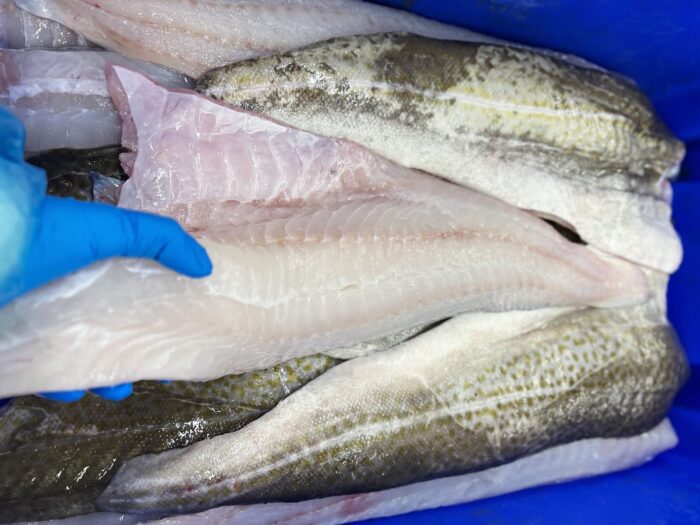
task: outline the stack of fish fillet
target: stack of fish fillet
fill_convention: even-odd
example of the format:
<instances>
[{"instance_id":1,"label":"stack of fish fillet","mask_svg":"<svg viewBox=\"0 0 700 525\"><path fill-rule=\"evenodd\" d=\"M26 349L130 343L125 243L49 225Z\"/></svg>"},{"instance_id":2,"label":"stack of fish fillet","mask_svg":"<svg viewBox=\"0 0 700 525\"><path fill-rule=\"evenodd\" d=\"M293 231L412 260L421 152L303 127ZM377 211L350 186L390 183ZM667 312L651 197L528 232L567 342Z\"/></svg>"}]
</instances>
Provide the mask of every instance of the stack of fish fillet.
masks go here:
<instances>
[{"instance_id":1,"label":"stack of fish fillet","mask_svg":"<svg viewBox=\"0 0 700 525\"><path fill-rule=\"evenodd\" d=\"M207 248L215 273L205 280L189 280L147 261L104 261L17 300L0 311L0 397L16 396L0 411L0 522L68 518L60 523L341 523L458 503L534 486L634 467L677 443L666 413L689 368L665 313L666 279L680 265L681 247L670 221L671 185L685 151L631 82L572 56L510 44L383 7L352 0L15 0L0 0L0 100L20 117L27 127L27 160L47 170L50 194L107 202L175 218ZM118 384L136 381L134 395L118 405L91 395L72 405L55 404L32 393Z\"/></svg>"}]
</instances>

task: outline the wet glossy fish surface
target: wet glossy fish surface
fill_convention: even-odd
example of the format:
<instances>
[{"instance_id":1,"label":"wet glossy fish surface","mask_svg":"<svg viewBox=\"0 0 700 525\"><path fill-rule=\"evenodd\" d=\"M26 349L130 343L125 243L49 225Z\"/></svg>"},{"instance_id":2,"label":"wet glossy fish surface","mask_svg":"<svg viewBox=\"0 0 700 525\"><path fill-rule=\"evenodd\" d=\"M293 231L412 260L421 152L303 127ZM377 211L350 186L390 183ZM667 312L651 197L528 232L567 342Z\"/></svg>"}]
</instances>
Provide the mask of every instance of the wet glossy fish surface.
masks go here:
<instances>
[{"instance_id":1,"label":"wet glossy fish surface","mask_svg":"<svg viewBox=\"0 0 700 525\"><path fill-rule=\"evenodd\" d=\"M100 45L128 56L169 66L195 78L210 69L248 58L289 50L336 36L375 33L383 31L408 31L438 38L494 40L464 29L421 18L402 11L355 0L141 0L137 3L120 0L16 0L17 5L35 15L62 23Z\"/></svg>"},{"instance_id":2,"label":"wet glossy fish surface","mask_svg":"<svg viewBox=\"0 0 700 525\"><path fill-rule=\"evenodd\" d=\"M590 309L549 316L539 312L473 315L455 319L395 349L342 363L279 404L274 410L238 431L181 449L137 458L124 465L99 500L100 508L128 512L179 512L199 509L228 502L243 503L302 500L388 488L427 479L458 474L493 467L553 446L587 438L632 436L651 429L661 421L689 369L672 330L654 302L643 306L607 311ZM504 322L523 327L520 335L508 334ZM481 333L481 343L465 334Z\"/></svg>"},{"instance_id":3,"label":"wet glossy fish surface","mask_svg":"<svg viewBox=\"0 0 700 525\"><path fill-rule=\"evenodd\" d=\"M91 201L108 201L115 204L118 200L118 190L127 177L123 170L119 161L119 156L122 150L120 146L105 146L107 147L83 150L67 149L52 150L28 155L25 160L31 164L45 170L47 175L47 193L52 196L71 197L78 200ZM111 188L112 196L107 194Z\"/></svg>"},{"instance_id":4,"label":"wet glossy fish surface","mask_svg":"<svg viewBox=\"0 0 700 525\"><path fill-rule=\"evenodd\" d=\"M90 395L76 403L64 405L31 396L14 399L0 414L0 521L58 518L95 511L94 502L122 463L138 455L186 446L197 441L239 429L271 409L282 399L341 361L324 356L310 356L263 370L203 383L175 382L165 385L154 382L137 383L134 395L117 404Z\"/></svg>"},{"instance_id":5,"label":"wet glossy fish surface","mask_svg":"<svg viewBox=\"0 0 700 525\"><path fill-rule=\"evenodd\" d=\"M14 50L0 49L0 104L4 105L22 121L26 130L25 150L32 152L62 148L81 149L101 147L120 144L121 134L121 122L107 90L105 68L107 64L119 64L144 73L157 82L168 87L188 87L192 81L188 77L164 67L138 60L129 59L116 53L97 50L62 50L28 49Z\"/></svg>"},{"instance_id":6,"label":"wet glossy fish surface","mask_svg":"<svg viewBox=\"0 0 700 525\"><path fill-rule=\"evenodd\" d=\"M196 86L200 92L315 133L353 140L392 160L469 186L573 227L583 239L599 248L670 273L680 264L681 246L670 222L669 185L665 178L676 172L685 149L666 129L645 97L629 81L603 71L579 67L561 59L525 49L473 42L448 42L406 34L383 34L333 39L295 51L234 64L205 75Z\"/></svg>"},{"instance_id":7,"label":"wet glossy fish surface","mask_svg":"<svg viewBox=\"0 0 700 525\"><path fill-rule=\"evenodd\" d=\"M352 346L436 322L462 312L499 311L573 305L619 306L641 302L650 296L646 277L635 265L568 241L542 220L495 199L390 162L353 143L295 130L261 116L219 104L191 92L161 88L140 74L115 66L109 75L110 88L124 123L122 164L130 177L121 189L120 206L174 216L203 243L215 265L212 277L194 281L142 261L111 261L97 265L10 304L0 316L0 396L102 385L145 379L203 380L272 366L288 359Z\"/></svg>"},{"instance_id":8,"label":"wet glossy fish surface","mask_svg":"<svg viewBox=\"0 0 700 525\"><path fill-rule=\"evenodd\" d=\"M12 49L33 48L51 48L86 47L90 45L84 38L66 27L54 21L39 17L17 7L14 0L0 0L0 48Z\"/></svg>"},{"instance_id":9,"label":"wet glossy fish surface","mask_svg":"<svg viewBox=\"0 0 700 525\"><path fill-rule=\"evenodd\" d=\"M26 129L25 161L46 171L49 196L112 204L120 209L171 217L205 249L214 267L210 276L193 280L149 259L104 259L40 287L0 308L0 523L52 525L332 525L454 504L637 466L678 443L666 414L691 370L666 313L667 282L682 260L682 246L671 221L672 183L686 151L633 81L569 55L507 42L368 2L352 0L0 0L0 103L21 119ZM94 388L133 383L133 395L120 402L108 401ZM140 236L137 214L112 209L128 235ZM80 389L88 392L75 404L54 403L46 393Z\"/></svg>"}]
</instances>

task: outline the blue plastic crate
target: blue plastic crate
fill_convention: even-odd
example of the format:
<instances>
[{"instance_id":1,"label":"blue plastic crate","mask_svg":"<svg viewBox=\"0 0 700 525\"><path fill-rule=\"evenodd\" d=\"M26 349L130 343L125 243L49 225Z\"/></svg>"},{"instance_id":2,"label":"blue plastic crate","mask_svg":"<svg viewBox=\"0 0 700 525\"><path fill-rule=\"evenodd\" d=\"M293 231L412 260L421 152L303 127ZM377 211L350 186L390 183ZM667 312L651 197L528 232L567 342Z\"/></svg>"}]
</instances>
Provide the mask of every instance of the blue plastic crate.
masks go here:
<instances>
[{"instance_id":1,"label":"blue plastic crate","mask_svg":"<svg viewBox=\"0 0 700 525\"><path fill-rule=\"evenodd\" d=\"M570 524L683 524L700 523L700 309L696 298L700 291L700 2L690 0L377 0L381 4L408 9L421 15L515 41L572 53L633 78L652 100L661 116L679 138L686 142L688 152L679 181L674 184L674 221L683 241L685 252L683 265L671 280L669 292L669 315L688 354L692 369L691 378L676 400L670 416L680 439L679 446L641 467L620 473L558 485L542 487L473 503L366 522L376 524L446 524L461 523L477 525Z\"/></svg>"}]
</instances>

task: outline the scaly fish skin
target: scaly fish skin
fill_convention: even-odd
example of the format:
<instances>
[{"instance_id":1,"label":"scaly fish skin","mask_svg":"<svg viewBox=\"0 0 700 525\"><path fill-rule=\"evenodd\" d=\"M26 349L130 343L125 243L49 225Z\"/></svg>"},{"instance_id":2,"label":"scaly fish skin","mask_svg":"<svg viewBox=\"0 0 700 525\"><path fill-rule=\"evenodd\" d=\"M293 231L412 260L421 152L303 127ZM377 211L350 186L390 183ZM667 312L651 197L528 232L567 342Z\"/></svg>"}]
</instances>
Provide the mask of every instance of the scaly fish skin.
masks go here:
<instances>
[{"instance_id":1,"label":"scaly fish skin","mask_svg":"<svg viewBox=\"0 0 700 525\"><path fill-rule=\"evenodd\" d=\"M492 44L441 41L408 34L381 34L334 39L291 52L230 65L209 73L199 80L196 88L204 94L253 111L260 112L306 131L356 141L398 163L421 169L496 196L519 207L551 216L571 225L591 244L666 272L675 270L680 260L680 245L669 220L670 210L666 202L670 189L664 179L676 171L685 149L660 122L647 99L630 82L606 72L579 67L565 61L530 50Z\"/></svg>"},{"instance_id":2,"label":"scaly fish skin","mask_svg":"<svg viewBox=\"0 0 700 525\"><path fill-rule=\"evenodd\" d=\"M155 382L136 383L134 394L125 401L115 403L90 395L76 403L64 405L36 397L15 398L0 417L0 522L59 518L96 511L94 502L123 462L137 455L181 447L241 428L271 409L281 400L341 361L326 356L311 356L285 363L272 368L204 383L175 382L165 385Z\"/></svg>"},{"instance_id":3,"label":"scaly fish skin","mask_svg":"<svg viewBox=\"0 0 700 525\"><path fill-rule=\"evenodd\" d=\"M482 346L467 344L460 333L460 319L455 319L395 349L343 363L279 404L274 410L239 431L181 449L136 458L123 466L97 503L103 509L127 512L177 512L206 508L226 502L245 503L300 500L383 489L427 479L486 469L561 444L589 438L634 436L660 423L689 370L672 329L654 305L646 306L606 311L590 309L566 314L526 334ZM503 321L523 313L482 315L482 331L503 332Z\"/></svg>"},{"instance_id":4,"label":"scaly fish skin","mask_svg":"<svg viewBox=\"0 0 700 525\"><path fill-rule=\"evenodd\" d=\"M435 479L380 491L293 502L282 502L247 505L220 506L200 513L175 515L159 520L147 522L153 525L199 525L203 524L236 525L251 523L258 525L277 525L290 522L296 525L335 525L464 503L509 493L528 488L608 473L633 467L649 461L658 454L675 446L679 441L669 421L665 421L650 431L629 438L591 438L553 447L504 465L466 474ZM102 513L85 516L86 521L64 523L60 525L131 525L140 521L138 517Z\"/></svg>"},{"instance_id":5,"label":"scaly fish skin","mask_svg":"<svg viewBox=\"0 0 700 525\"><path fill-rule=\"evenodd\" d=\"M47 193L53 196L70 197L80 200L90 201L99 200L100 195L95 195L95 182L98 177L106 177L114 180L115 185L128 179L119 162L119 155L122 150L121 146L107 146L101 148L81 150L69 149L52 150L28 155L25 160L31 164L45 170L47 174Z\"/></svg>"}]
</instances>

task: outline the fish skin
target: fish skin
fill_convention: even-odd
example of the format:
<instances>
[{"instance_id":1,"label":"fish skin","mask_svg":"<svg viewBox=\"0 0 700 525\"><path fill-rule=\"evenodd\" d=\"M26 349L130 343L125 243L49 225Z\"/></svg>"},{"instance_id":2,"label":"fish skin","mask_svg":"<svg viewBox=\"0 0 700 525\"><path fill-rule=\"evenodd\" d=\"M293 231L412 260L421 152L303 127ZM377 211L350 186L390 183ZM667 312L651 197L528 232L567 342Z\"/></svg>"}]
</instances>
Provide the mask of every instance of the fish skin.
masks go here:
<instances>
[{"instance_id":1,"label":"fish skin","mask_svg":"<svg viewBox=\"0 0 700 525\"><path fill-rule=\"evenodd\" d=\"M637 466L650 460L655 456L675 446L678 439L669 421L665 420L649 432L626 438L592 438L554 447L497 467L462 475L437 479L371 493L331 497L292 503L271 503L251 505L225 506L194 514L176 515L158 519L144 519L136 515L108 513L95 513L60 521L40 522L40 525L131 525L148 523L154 525L237 525L241 523L254 523L258 525L334 525L469 502L534 487L609 473Z\"/></svg>"},{"instance_id":2,"label":"fish skin","mask_svg":"<svg viewBox=\"0 0 700 525\"><path fill-rule=\"evenodd\" d=\"M512 336L512 324L531 325L536 312L473 315L455 319L397 348L341 364L280 403L274 410L238 431L181 449L135 458L122 467L97 502L100 509L132 513L190 512L226 503L239 504L302 500L375 491L425 480L484 470L563 444L591 438L625 438L648 431L662 421L676 393L688 375L688 364L671 328L653 301L641 306L606 311L587 309L556 316L526 333ZM483 346L469 339L475 325L481 329Z\"/></svg>"},{"instance_id":3,"label":"fish skin","mask_svg":"<svg viewBox=\"0 0 700 525\"><path fill-rule=\"evenodd\" d=\"M603 250L668 273L679 267L682 247L670 221L670 186L665 179L677 173L685 146L673 137L657 117L650 103L631 82L604 71L583 68L532 50L472 42L447 42L406 34L382 34L338 38L286 53L249 60L207 73L199 80L196 89L203 94L266 115L300 129L323 135L353 140L394 161L444 177L571 226L587 242Z\"/></svg>"},{"instance_id":4,"label":"fish skin","mask_svg":"<svg viewBox=\"0 0 700 525\"><path fill-rule=\"evenodd\" d=\"M56 22L35 16L26 11L19 9L12 0L0 0L0 48L11 49L36 48L75 48L92 46L84 38L62 25Z\"/></svg>"},{"instance_id":5,"label":"fish skin","mask_svg":"<svg viewBox=\"0 0 700 525\"><path fill-rule=\"evenodd\" d=\"M119 144L121 137L121 125L119 117L108 93L105 76L105 65L110 64L123 65L142 72L157 82L168 87L188 87L192 85L192 79L161 66L127 58L112 52L96 50L56 50L34 49L13 50L1 49L0 54L0 104L5 106L23 122L26 130L25 150L35 152L60 148L83 149Z\"/></svg>"},{"instance_id":6,"label":"fish skin","mask_svg":"<svg viewBox=\"0 0 700 525\"><path fill-rule=\"evenodd\" d=\"M85 516L83 520L70 520L57 525L126 525L147 523L157 525L236 525L242 523L254 523L258 525L334 525L465 503L538 486L604 474L638 466L676 445L678 439L669 421L666 420L648 432L628 438L592 438L554 447L501 466L459 476L447 477L376 492L345 496L338 496L291 503L274 503L218 507L204 512L143 521L132 515L102 513Z\"/></svg>"},{"instance_id":7,"label":"fish skin","mask_svg":"<svg viewBox=\"0 0 700 525\"><path fill-rule=\"evenodd\" d=\"M33 396L15 398L0 416L0 522L61 518L96 511L94 503L122 462L138 455L186 446L194 442L239 429L271 409L280 401L342 361L324 356L311 356L278 365L272 368L236 376L229 376L207 383L174 382L166 385L154 382L136 383L134 395L118 404L90 395L75 403L61 404Z\"/></svg>"},{"instance_id":8,"label":"fish skin","mask_svg":"<svg viewBox=\"0 0 700 525\"><path fill-rule=\"evenodd\" d=\"M587 247L568 242L542 220L489 197L386 161L352 143L308 134L246 112L227 107L190 92L164 90L137 73L114 66L109 74L110 88L124 120L123 164L130 178L122 188L119 205L175 217L201 241L213 263L213 276L202 280L185 279L150 262L122 260L104 262L14 301L0 312L0 396L114 384L145 379L203 380L268 367L292 358L350 346L470 311L495 311L581 305L616 306L644 301L650 292L645 275L633 264L603 256Z\"/></svg>"},{"instance_id":9,"label":"fish skin","mask_svg":"<svg viewBox=\"0 0 700 525\"><path fill-rule=\"evenodd\" d=\"M127 178L120 164L119 155L122 151L121 146L107 146L101 148L81 150L69 149L51 150L28 155L25 160L30 164L45 170L47 175L47 194L52 196L69 197L86 201L105 201L99 193L100 187L100 176L114 181L114 185L120 186Z\"/></svg>"},{"instance_id":10,"label":"fish skin","mask_svg":"<svg viewBox=\"0 0 700 525\"><path fill-rule=\"evenodd\" d=\"M208 70L248 58L285 51L337 36L375 33L385 31L405 31L448 39L499 41L470 31L419 17L404 11L352 0L140 0L138 6L118 0L102 0L98 3L87 0L15 0L18 6L38 16L59 21L94 42L125 55L171 67L195 78Z\"/></svg>"}]
</instances>

